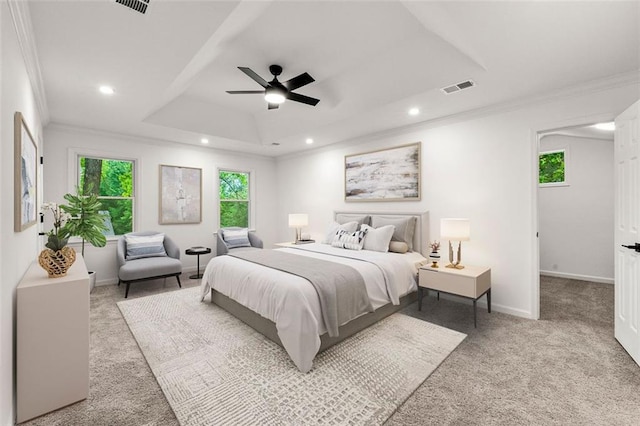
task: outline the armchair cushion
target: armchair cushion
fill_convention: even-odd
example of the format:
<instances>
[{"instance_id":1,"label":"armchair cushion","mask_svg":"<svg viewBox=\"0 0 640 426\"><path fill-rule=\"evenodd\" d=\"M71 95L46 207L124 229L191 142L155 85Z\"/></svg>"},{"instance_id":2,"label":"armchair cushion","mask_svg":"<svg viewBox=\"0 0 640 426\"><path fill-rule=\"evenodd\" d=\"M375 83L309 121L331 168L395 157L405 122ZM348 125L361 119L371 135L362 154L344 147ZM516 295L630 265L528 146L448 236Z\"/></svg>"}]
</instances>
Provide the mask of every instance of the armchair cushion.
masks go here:
<instances>
[{"instance_id":1,"label":"armchair cushion","mask_svg":"<svg viewBox=\"0 0 640 426\"><path fill-rule=\"evenodd\" d=\"M223 239L228 249L231 249L241 247L252 247L248 235L248 228L242 228L240 229L225 229L221 230Z\"/></svg>"},{"instance_id":2,"label":"armchair cushion","mask_svg":"<svg viewBox=\"0 0 640 426\"><path fill-rule=\"evenodd\" d=\"M227 234L230 231L236 231L241 230L247 228L231 227L218 229L216 233L216 255L220 256L228 253L230 249L234 250L257 249L263 249L263 242L260 237L257 236L254 231L248 230L248 240L250 244L245 246L236 246L236 248L231 248L225 240L226 239L222 236Z\"/></svg>"},{"instance_id":3,"label":"armchair cushion","mask_svg":"<svg viewBox=\"0 0 640 426\"><path fill-rule=\"evenodd\" d=\"M141 235L125 234L126 250L126 260L131 260L150 257L162 257L167 256L164 245L164 241L165 237L164 233L157 233L159 234L147 235Z\"/></svg>"}]
</instances>

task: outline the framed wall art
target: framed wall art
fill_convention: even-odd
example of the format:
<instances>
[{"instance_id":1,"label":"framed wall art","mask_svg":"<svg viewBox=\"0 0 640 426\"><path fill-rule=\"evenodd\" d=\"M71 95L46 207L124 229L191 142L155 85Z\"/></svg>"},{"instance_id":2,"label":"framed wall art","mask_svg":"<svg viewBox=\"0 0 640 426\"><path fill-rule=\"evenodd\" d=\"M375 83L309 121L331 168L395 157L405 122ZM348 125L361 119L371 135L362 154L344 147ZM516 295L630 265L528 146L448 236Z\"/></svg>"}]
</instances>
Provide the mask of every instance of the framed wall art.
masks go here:
<instances>
[{"instance_id":1,"label":"framed wall art","mask_svg":"<svg viewBox=\"0 0 640 426\"><path fill-rule=\"evenodd\" d=\"M14 231L20 232L35 224L37 215L37 163L38 159L37 152L37 146L21 112L16 112L14 116Z\"/></svg>"},{"instance_id":2,"label":"framed wall art","mask_svg":"<svg viewBox=\"0 0 640 426\"><path fill-rule=\"evenodd\" d=\"M160 193L159 224L189 224L201 222L202 169L196 168L174 166L164 165L160 165Z\"/></svg>"},{"instance_id":3,"label":"framed wall art","mask_svg":"<svg viewBox=\"0 0 640 426\"><path fill-rule=\"evenodd\" d=\"M420 159L421 155L420 150L421 142L369 152L345 156L345 201L356 202L417 201L421 200Z\"/></svg>"}]
</instances>

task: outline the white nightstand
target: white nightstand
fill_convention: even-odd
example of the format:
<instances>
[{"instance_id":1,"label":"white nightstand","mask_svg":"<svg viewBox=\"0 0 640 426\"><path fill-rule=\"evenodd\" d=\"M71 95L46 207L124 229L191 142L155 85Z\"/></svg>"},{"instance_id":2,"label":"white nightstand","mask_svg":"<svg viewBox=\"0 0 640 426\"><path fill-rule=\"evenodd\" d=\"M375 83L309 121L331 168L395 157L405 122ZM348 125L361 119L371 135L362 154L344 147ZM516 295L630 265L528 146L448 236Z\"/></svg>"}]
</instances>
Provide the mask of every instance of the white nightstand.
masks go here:
<instances>
[{"instance_id":1,"label":"white nightstand","mask_svg":"<svg viewBox=\"0 0 640 426\"><path fill-rule=\"evenodd\" d=\"M476 325L476 304L477 300L486 294L488 312L491 313L491 269L487 267L467 266L463 269L459 269L447 268L443 266L436 268L429 266L422 266L419 271L419 285L418 289L419 295L419 311L422 307L423 290L434 290L438 292L438 301L440 292L467 298L473 300L474 314L474 328Z\"/></svg>"}]
</instances>

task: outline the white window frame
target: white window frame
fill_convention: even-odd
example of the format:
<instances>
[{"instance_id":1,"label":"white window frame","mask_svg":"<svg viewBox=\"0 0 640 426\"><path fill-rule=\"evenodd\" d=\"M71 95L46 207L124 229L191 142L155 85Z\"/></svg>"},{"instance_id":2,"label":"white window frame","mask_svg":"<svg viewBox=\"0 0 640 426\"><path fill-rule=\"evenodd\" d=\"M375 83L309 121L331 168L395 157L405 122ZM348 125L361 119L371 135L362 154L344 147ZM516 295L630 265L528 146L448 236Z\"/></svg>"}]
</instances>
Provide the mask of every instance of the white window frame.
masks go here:
<instances>
[{"instance_id":1,"label":"white window frame","mask_svg":"<svg viewBox=\"0 0 640 426\"><path fill-rule=\"evenodd\" d=\"M68 152L68 192L75 193L75 188L79 185L80 159L82 157L96 158L110 160L130 161L133 163L132 178L133 183L132 200L132 233L138 229L138 218L136 213L138 208L138 194L140 186L141 166L141 161L137 158L118 155L111 152L80 148L70 148ZM114 235L112 236L107 236L107 241L117 241L121 235ZM76 237L71 240L75 241Z\"/></svg>"},{"instance_id":2,"label":"white window frame","mask_svg":"<svg viewBox=\"0 0 640 426\"><path fill-rule=\"evenodd\" d=\"M563 187L570 186L569 181L569 152L568 148L559 148L557 149L552 149L538 152L538 184L540 188L553 187ZM543 155L554 154L562 151L564 159L564 181L560 182L540 183L539 169L540 165L540 157Z\"/></svg>"},{"instance_id":3,"label":"white window frame","mask_svg":"<svg viewBox=\"0 0 640 426\"><path fill-rule=\"evenodd\" d=\"M220 172L244 173L249 175L248 183L249 181L249 211L248 220L249 218L248 228L252 230L254 229L255 219L255 174L254 170L239 169L231 167L217 167L215 181L216 181L215 196L217 200L216 223L216 230L220 228L220 205L222 201L219 194L220 182Z\"/></svg>"}]
</instances>

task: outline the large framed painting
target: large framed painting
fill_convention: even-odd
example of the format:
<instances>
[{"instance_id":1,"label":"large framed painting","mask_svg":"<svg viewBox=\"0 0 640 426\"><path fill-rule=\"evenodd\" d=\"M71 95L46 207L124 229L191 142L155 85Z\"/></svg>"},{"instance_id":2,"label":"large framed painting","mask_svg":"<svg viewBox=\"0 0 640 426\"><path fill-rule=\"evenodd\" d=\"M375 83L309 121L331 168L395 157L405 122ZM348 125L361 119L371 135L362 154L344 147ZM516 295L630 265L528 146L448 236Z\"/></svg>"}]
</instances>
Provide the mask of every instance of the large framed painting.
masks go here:
<instances>
[{"instance_id":1,"label":"large framed painting","mask_svg":"<svg viewBox=\"0 0 640 426\"><path fill-rule=\"evenodd\" d=\"M421 197L420 163L421 151L421 142L370 152L345 156L345 201L355 202L419 201Z\"/></svg>"},{"instance_id":2,"label":"large framed painting","mask_svg":"<svg viewBox=\"0 0 640 426\"><path fill-rule=\"evenodd\" d=\"M37 215L37 146L21 112L16 112L14 116L14 231L20 232L35 224Z\"/></svg>"},{"instance_id":3,"label":"large framed painting","mask_svg":"<svg viewBox=\"0 0 640 426\"><path fill-rule=\"evenodd\" d=\"M160 197L159 220L159 224L192 224L201 222L201 198L202 169L198 168L183 167L166 165L160 165Z\"/></svg>"}]
</instances>

